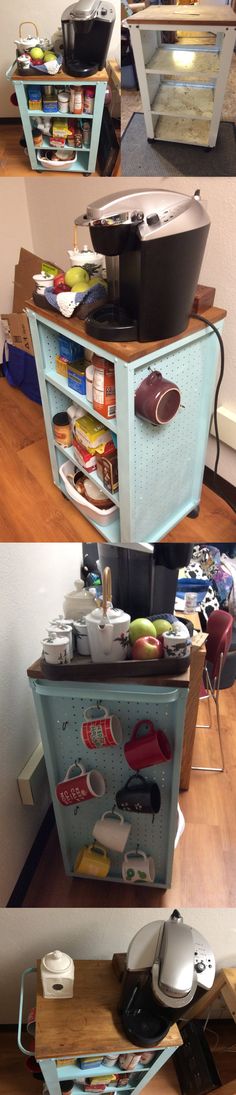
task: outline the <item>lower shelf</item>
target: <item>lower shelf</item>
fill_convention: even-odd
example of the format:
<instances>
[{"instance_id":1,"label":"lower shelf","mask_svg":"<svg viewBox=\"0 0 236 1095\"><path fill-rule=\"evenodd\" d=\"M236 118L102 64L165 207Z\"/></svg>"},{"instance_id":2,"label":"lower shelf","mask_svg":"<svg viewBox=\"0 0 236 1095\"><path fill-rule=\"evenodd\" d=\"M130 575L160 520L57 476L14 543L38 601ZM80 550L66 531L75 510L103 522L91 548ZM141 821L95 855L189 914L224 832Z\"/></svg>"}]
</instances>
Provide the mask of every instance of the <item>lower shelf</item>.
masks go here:
<instances>
[{"instance_id":1,"label":"lower shelf","mask_svg":"<svg viewBox=\"0 0 236 1095\"><path fill-rule=\"evenodd\" d=\"M210 121L199 119L199 120L169 117L160 116L157 122L154 133L155 139L162 141L168 141L176 143L183 143L208 147L209 143Z\"/></svg>"},{"instance_id":2,"label":"lower shelf","mask_svg":"<svg viewBox=\"0 0 236 1095\"><path fill-rule=\"evenodd\" d=\"M86 521L94 527L107 542L111 543L116 544L120 542L120 523L119 514L117 510L117 517L115 517L109 525L103 526L97 521L96 521L90 517L84 515L80 510L78 511L78 507L74 501L70 498L63 486L63 483L58 487L64 495L67 500L71 504L76 508L82 518L86 519Z\"/></svg>"},{"instance_id":3,"label":"lower shelf","mask_svg":"<svg viewBox=\"0 0 236 1095\"><path fill-rule=\"evenodd\" d=\"M63 160L60 165L56 167L48 161L48 165L43 165L37 156L37 170L44 172L44 171L48 171L58 173L61 171L66 171L67 173L82 172L87 173L89 170L89 151L88 150L84 151L78 151L76 158L76 161L71 163L71 165L63 166Z\"/></svg>"},{"instance_id":4,"label":"lower shelf","mask_svg":"<svg viewBox=\"0 0 236 1095\"><path fill-rule=\"evenodd\" d=\"M152 113L154 114L171 116L177 118L182 117L184 122L187 119L210 121L212 116L214 95L212 88L197 88L175 84L162 83L151 106Z\"/></svg>"},{"instance_id":5,"label":"lower shelf","mask_svg":"<svg viewBox=\"0 0 236 1095\"><path fill-rule=\"evenodd\" d=\"M219 67L219 55L209 51L201 51L186 49L172 45L158 48L149 62L146 67L147 74L160 74L181 79L186 79L192 81L196 81L203 80L208 82L212 78L216 78Z\"/></svg>"}]
</instances>

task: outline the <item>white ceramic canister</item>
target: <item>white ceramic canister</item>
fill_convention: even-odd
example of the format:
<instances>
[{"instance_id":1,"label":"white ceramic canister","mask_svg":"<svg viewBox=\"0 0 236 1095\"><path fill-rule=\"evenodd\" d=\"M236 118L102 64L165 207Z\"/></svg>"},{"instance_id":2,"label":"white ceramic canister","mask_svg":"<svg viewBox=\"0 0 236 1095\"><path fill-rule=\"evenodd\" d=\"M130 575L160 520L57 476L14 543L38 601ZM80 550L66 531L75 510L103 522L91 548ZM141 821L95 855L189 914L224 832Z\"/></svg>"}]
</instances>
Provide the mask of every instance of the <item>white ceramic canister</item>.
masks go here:
<instances>
[{"instance_id":1,"label":"white ceramic canister","mask_svg":"<svg viewBox=\"0 0 236 1095\"><path fill-rule=\"evenodd\" d=\"M79 655L84 656L90 656L90 650L88 636L87 626L86 622L83 618L81 621L74 623L74 627L76 636L76 648Z\"/></svg>"},{"instance_id":2,"label":"white ceramic canister","mask_svg":"<svg viewBox=\"0 0 236 1095\"><path fill-rule=\"evenodd\" d=\"M164 648L164 657L170 657L185 658L190 656L192 641L187 627L181 623L177 622L173 624L172 630L163 634L162 637Z\"/></svg>"},{"instance_id":3,"label":"white ceramic canister","mask_svg":"<svg viewBox=\"0 0 236 1095\"><path fill-rule=\"evenodd\" d=\"M81 251L76 246L67 252L72 266L86 267L90 276L97 276L104 279L106 275L105 256L90 249L85 244L81 250Z\"/></svg>"},{"instance_id":4,"label":"white ceramic canister","mask_svg":"<svg viewBox=\"0 0 236 1095\"><path fill-rule=\"evenodd\" d=\"M69 638L66 636L62 638L54 634L47 637L49 638L42 640L43 654L46 662L50 664L64 665L70 663Z\"/></svg>"},{"instance_id":5,"label":"white ceramic canister","mask_svg":"<svg viewBox=\"0 0 236 1095\"><path fill-rule=\"evenodd\" d=\"M43 992L44 997L60 999L67 999L73 997L74 976L74 963L71 957L58 950L56 950L47 954L42 958L40 967Z\"/></svg>"},{"instance_id":6,"label":"white ceramic canister","mask_svg":"<svg viewBox=\"0 0 236 1095\"><path fill-rule=\"evenodd\" d=\"M86 379L86 397L91 404L93 401L93 382L94 368L92 364L89 364L86 369L85 371Z\"/></svg>"},{"instance_id":7,"label":"white ceramic canister","mask_svg":"<svg viewBox=\"0 0 236 1095\"><path fill-rule=\"evenodd\" d=\"M76 588L64 596L63 608L65 619L69 618L79 622L83 616L84 618L94 607L94 602L95 592L85 589L84 583L82 579L77 579L74 584Z\"/></svg>"},{"instance_id":8,"label":"white ceramic canister","mask_svg":"<svg viewBox=\"0 0 236 1095\"><path fill-rule=\"evenodd\" d=\"M73 632L72 625L66 623L60 623L55 625L55 632L57 636L63 638L63 635L69 639L69 651L70 661L73 657Z\"/></svg>"}]
</instances>

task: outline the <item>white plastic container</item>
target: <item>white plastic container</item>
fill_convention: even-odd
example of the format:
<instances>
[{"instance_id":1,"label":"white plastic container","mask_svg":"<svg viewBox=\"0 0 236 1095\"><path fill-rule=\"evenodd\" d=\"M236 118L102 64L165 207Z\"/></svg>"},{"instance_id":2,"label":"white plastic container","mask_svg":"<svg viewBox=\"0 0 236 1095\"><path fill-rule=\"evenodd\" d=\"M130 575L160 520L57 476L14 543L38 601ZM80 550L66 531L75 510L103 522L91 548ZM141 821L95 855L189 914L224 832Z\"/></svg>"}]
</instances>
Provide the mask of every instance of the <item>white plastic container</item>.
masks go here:
<instances>
[{"instance_id":1,"label":"white plastic container","mask_svg":"<svg viewBox=\"0 0 236 1095\"><path fill-rule=\"evenodd\" d=\"M71 957L58 950L56 950L45 955L41 961L41 977L44 997L60 999L68 999L73 997L74 977L74 963Z\"/></svg>"},{"instance_id":2,"label":"white plastic container","mask_svg":"<svg viewBox=\"0 0 236 1095\"><path fill-rule=\"evenodd\" d=\"M85 617L94 607L94 594L90 590L86 590L82 579L79 579L74 582L75 587L72 591L65 595L63 607L65 622L69 619L79 623L83 618L83 623Z\"/></svg>"},{"instance_id":3,"label":"white plastic container","mask_svg":"<svg viewBox=\"0 0 236 1095\"><path fill-rule=\"evenodd\" d=\"M117 507L111 504L110 508L103 511L94 506L78 493L68 480L67 475L73 475L74 471L74 467L69 460L64 464L60 466L59 473L66 488L66 492L80 512L89 517L96 519L96 523L100 526L105 526L117 517Z\"/></svg>"}]
</instances>

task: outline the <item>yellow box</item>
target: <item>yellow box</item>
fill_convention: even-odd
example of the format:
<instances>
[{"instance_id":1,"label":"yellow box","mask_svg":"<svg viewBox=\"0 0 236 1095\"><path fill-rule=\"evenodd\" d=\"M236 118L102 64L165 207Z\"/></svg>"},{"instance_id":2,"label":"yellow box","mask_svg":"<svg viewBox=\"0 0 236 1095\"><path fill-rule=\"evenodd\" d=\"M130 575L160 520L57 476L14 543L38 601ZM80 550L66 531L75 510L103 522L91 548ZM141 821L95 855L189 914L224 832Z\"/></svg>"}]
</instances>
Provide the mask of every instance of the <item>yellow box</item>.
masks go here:
<instances>
[{"instance_id":1,"label":"yellow box","mask_svg":"<svg viewBox=\"0 0 236 1095\"><path fill-rule=\"evenodd\" d=\"M55 364L56 362L56 371L61 375L67 378L68 378L68 365L66 361L62 359L59 355L56 355Z\"/></svg>"}]
</instances>

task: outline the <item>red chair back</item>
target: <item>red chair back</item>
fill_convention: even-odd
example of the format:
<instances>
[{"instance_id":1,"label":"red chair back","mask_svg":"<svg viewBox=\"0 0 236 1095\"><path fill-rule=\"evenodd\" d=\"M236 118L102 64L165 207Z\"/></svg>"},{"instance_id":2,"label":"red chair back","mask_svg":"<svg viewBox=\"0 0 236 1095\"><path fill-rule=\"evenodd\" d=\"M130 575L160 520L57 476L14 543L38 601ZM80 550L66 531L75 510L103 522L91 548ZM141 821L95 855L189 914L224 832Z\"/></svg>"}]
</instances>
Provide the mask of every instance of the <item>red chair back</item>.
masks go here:
<instances>
[{"instance_id":1,"label":"red chair back","mask_svg":"<svg viewBox=\"0 0 236 1095\"><path fill-rule=\"evenodd\" d=\"M223 665L231 644L233 625L233 618L231 614L223 610L219 609L212 612L208 620L208 637L206 642L207 652L207 662L210 678L212 682L218 677L220 666L221 653L223 655Z\"/></svg>"}]
</instances>

